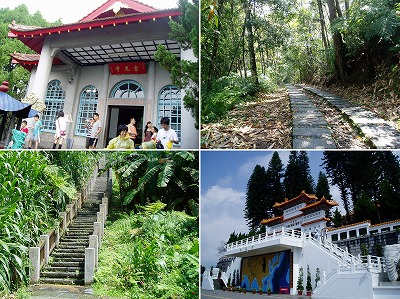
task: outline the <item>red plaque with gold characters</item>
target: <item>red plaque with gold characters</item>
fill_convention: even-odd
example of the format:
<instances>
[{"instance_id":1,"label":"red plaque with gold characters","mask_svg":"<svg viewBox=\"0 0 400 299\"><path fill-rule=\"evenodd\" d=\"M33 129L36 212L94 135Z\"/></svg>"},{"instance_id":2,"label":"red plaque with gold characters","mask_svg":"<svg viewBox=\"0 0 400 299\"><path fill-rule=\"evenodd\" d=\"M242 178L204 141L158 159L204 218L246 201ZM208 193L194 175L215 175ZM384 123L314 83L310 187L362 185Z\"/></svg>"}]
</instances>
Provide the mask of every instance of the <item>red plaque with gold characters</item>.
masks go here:
<instances>
[{"instance_id":1,"label":"red plaque with gold characters","mask_svg":"<svg viewBox=\"0 0 400 299\"><path fill-rule=\"evenodd\" d=\"M114 75L131 74L145 74L147 73L146 66L144 62L123 62L119 63L109 63L110 73Z\"/></svg>"}]
</instances>

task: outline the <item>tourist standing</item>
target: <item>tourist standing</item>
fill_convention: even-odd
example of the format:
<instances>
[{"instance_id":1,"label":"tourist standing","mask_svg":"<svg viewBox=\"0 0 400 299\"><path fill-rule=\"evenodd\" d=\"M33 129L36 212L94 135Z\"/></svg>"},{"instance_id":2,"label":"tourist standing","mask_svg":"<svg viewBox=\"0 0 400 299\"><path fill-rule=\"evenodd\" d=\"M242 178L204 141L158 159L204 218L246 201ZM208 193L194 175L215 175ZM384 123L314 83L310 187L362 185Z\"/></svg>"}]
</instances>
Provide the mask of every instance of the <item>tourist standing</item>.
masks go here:
<instances>
[{"instance_id":1,"label":"tourist standing","mask_svg":"<svg viewBox=\"0 0 400 299\"><path fill-rule=\"evenodd\" d=\"M32 145L32 141L36 142L35 143L35 149L37 149L40 142L40 134L41 130L43 127L42 120L41 122L40 117L37 113L34 117L35 122L33 134L33 139L32 137L29 141L29 147L27 148L31 149Z\"/></svg>"},{"instance_id":2,"label":"tourist standing","mask_svg":"<svg viewBox=\"0 0 400 299\"><path fill-rule=\"evenodd\" d=\"M162 127L159 131L157 135L157 142L161 142L162 145L164 149L171 149L173 145L173 143L178 144L179 142L177 135L175 131L169 127L170 121L168 117L163 117L160 122Z\"/></svg>"},{"instance_id":3,"label":"tourist standing","mask_svg":"<svg viewBox=\"0 0 400 299\"><path fill-rule=\"evenodd\" d=\"M118 128L118 134L120 135L112 139L107 147L109 149L134 149L135 147L134 143L131 139L128 133L128 126L124 124L121 124Z\"/></svg>"},{"instance_id":4,"label":"tourist standing","mask_svg":"<svg viewBox=\"0 0 400 299\"><path fill-rule=\"evenodd\" d=\"M72 123L72 119L70 114L67 113L68 117L69 118L64 117L64 115L65 115L63 111L59 111L58 117L56 121L56 130L55 137L53 145L53 149L56 149L58 143L58 149L62 149L62 144L67 134L66 132L67 122Z\"/></svg>"},{"instance_id":5,"label":"tourist standing","mask_svg":"<svg viewBox=\"0 0 400 299\"><path fill-rule=\"evenodd\" d=\"M94 121L92 126L90 139L89 142L89 148L91 149L95 149L96 147L99 135L102 129L101 123L99 119L99 115L98 113L94 113L93 117L93 121Z\"/></svg>"},{"instance_id":6,"label":"tourist standing","mask_svg":"<svg viewBox=\"0 0 400 299\"><path fill-rule=\"evenodd\" d=\"M89 143L91 135L92 125L93 127L94 120L92 117L91 119L87 119L84 125L84 126L87 130L85 146L86 149L89 149Z\"/></svg>"},{"instance_id":7,"label":"tourist standing","mask_svg":"<svg viewBox=\"0 0 400 299\"><path fill-rule=\"evenodd\" d=\"M151 140L153 133L153 129L152 122L150 121L148 121L146 125L146 129L144 135L144 142L146 142L151 141Z\"/></svg>"},{"instance_id":8,"label":"tourist standing","mask_svg":"<svg viewBox=\"0 0 400 299\"><path fill-rule=\"evenodd\" d=\"M130 124L127 125L129 136L132 141L135 142L136 138L138 134L137 135L137 130L135 126L136 122L134 117L130 118Z\"/></svg>"}]
</instances>

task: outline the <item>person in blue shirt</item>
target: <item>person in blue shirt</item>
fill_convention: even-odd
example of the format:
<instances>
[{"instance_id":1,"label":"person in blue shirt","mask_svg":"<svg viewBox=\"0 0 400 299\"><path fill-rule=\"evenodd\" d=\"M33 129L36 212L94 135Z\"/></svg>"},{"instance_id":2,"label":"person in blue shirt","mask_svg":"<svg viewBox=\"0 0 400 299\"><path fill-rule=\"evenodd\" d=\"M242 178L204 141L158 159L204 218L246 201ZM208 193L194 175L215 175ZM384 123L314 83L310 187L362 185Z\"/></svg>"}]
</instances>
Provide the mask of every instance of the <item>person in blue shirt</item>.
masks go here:
<instances>
[{"instance_id":1,"label":"person in blue shirt","mask_svg":"<svg viewBox=\"0 0 400 299\"><path fill-rule=\"evenodd\" d=\"M33 140L35 143L35 149L37 149L40 142L40 134L41 130L43 127L43 125L39 115L35 115L34 117L35 123L33 134L33 138L29 140L29 147L27 148L31 149L32 143Z\"/></svg>"}]
</instances>

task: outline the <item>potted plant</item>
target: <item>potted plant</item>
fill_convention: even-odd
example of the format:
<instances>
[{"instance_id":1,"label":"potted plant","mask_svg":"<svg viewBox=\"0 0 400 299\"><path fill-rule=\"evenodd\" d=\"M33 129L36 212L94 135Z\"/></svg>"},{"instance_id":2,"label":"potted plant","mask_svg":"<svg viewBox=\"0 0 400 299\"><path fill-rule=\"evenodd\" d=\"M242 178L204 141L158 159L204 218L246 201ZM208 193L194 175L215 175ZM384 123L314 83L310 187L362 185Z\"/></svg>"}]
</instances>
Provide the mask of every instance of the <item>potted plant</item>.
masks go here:
<instances>
[{"instance_id":1,"label":"potted plant","mask_svg":"<svg viewBox=\"0 0 400 299\"><path fill-rule=\"evenodd\" d=\"M320 269L318 268L316 268L316 272L315 285L315 289L318 285L319 280L320 282Z\"/></svg>"},{"instance_id":2,"label":"potted plant","mask_svg":"<svg viewBox=\"0 0 400 299\"><path fill-rule=\"evenodd\" d=\"M244 294L246 294L247 289L246 288L245 286L244 288L242 288Z\"/></svg>"},{"instance_id":3,"label":"potted plant","mask_svg":"<svg viewBox=\"0 0 400 299\"><path fill-rule=\"evenodd\" d=\"M242 292L242 288L238 287L238 290L240 294Z\"/></svg>"},{"instance_id":4,"label":"potted plant","mask_svg":"<svg viewBox=\"0 0 400 299\"><path fill-rule=\"evenodd\" d=\"M261 296L263 292L261 286L259 289L259 293Z\"/></svg>"},{"instance_id":5,"label":"potted plant","mask_svg":"<svg viewBox=\"0 0 400 299\"><path fill-rule=\"evenodd\" d=\"M257 290L255 289L257 288L253 288L253 294L255 294Z\"/></svg>"},{"instance_id":6,"label":"potted plant","mask_svg":"<svg viewBox=\"0 0 400 299\"><path fill-rule=\"evenodd\" d=\"M310 269L308 264L307 266L307 282L306 286L307 296L311 296L312 287L311 280L311 274Z\"/></svg>"},{"instance_id":7,"label":"potted plant","mask_svg":"<svg viewBox=\"0 0 400 299\"><path fill-rule=\"evenodd\" d=\"M298 279L297 283L297 287L298 295L302 295L303 289L304 291L303 280L303 268L301 267L300 266Z\"/></svg>"},{"instance_id":8,"label":"potted plant","mask_svg":"<svg viewBox=\"0 0 400 299\"><path fill-rule=\"evenodd\" d=\"M267 291L268 295L269 297L271 294L271 289L269 287Z\"/></svg>"}]
</instances>

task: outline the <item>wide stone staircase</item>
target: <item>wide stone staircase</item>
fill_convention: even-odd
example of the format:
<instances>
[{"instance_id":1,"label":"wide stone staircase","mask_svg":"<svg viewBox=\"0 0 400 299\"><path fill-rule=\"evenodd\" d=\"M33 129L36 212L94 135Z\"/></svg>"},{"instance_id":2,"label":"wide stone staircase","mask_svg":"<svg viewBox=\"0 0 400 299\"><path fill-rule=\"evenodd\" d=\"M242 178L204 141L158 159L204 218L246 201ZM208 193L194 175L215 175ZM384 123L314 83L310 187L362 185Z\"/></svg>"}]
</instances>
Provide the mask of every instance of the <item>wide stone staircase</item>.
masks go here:
<instances>
[{"instance_id":1,"label":"wide stone staircase","mask_svg":"<svg viewBox=\"0 0 400 299\"><path fill-rule=\"evenodd\" d=\"M96 179L93 190L88 196L86 200L78 211L77 216L67 229L65 235L60 238L59 244L50 255L49 263L41 269L39 282L45 284L81 285L84 285L85 254L85 250L89 245L89 236L93 234L94 228L94 224L97 220L97 214L105 192L107 187L108 175L106 172Z\"/></svg>"}]
</instances>

